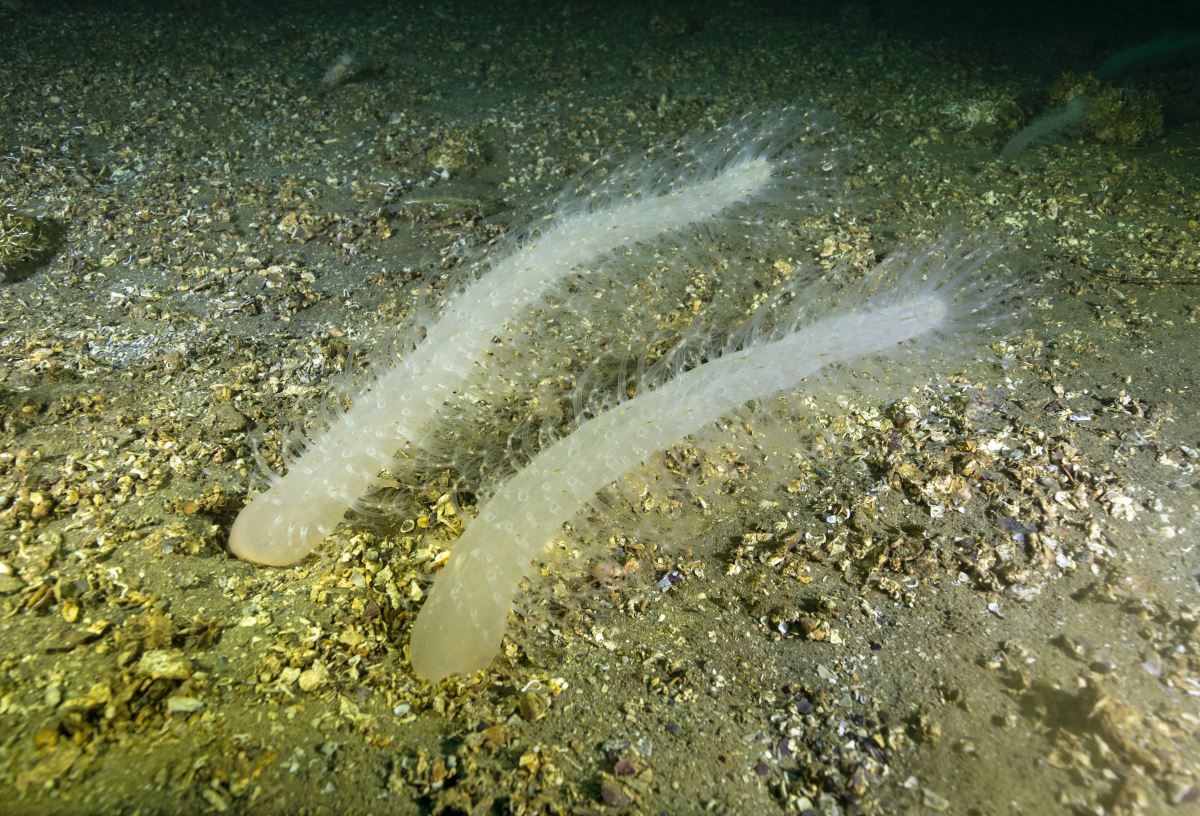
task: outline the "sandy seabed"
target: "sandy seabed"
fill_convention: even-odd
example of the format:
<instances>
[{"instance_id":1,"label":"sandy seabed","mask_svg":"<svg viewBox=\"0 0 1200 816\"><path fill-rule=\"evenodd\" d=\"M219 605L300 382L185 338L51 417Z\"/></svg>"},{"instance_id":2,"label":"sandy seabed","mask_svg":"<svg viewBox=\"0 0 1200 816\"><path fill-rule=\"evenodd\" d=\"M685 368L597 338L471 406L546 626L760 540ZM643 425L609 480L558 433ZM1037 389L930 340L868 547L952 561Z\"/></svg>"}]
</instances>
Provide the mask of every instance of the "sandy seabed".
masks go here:
<instances>
[{"instance_id":1,"label":"sandy seabed","mask_svg":"<svg viewBox=\"0 0 1200 816\"><path fill-rule=\"evenodd\" d=\"M37 234L0 283L0 789L6 813L1187 813L1200 798L1200 691L1196 323L1200 310L1200 130L1194 62L1134 71L1092 91L1112 102L1112 123L1089 121L999 162L1000 148L1106 54L1095 46L981 38L966 18L962 36L897 28L863 4L797 17L780 8L715 4L672 10L571 1L539 9L374 3L350 9L181 3L168 12L141 5L0 6L6 43L0 66L0 242ZM890 404L855 403L828 417L822 457L803 457L786 485L762 485L732 457L728 502L701 522L691 551L666 554L634 519L662 508L626 507L611 526L613 559L586 577L546 577L488 670L431 687L414 678L403 653L413 619L471 504L435 479L382 518L351 518L316 556L289 570L260 569L229 557L223 542L256 470L252 442L271 460L298 407L318 404L352 350L369 348L468 257L534 217L540 204L593 159L636 152L745 112L799 104L825 112L840 139L838 204L798 216L781 245L730 248L778 264L861 270L895 249L948 230L1003 236L1031 287L1024 318L998 336L987 359L960 360L944 379Z\"/></svg>"}]
</instances>

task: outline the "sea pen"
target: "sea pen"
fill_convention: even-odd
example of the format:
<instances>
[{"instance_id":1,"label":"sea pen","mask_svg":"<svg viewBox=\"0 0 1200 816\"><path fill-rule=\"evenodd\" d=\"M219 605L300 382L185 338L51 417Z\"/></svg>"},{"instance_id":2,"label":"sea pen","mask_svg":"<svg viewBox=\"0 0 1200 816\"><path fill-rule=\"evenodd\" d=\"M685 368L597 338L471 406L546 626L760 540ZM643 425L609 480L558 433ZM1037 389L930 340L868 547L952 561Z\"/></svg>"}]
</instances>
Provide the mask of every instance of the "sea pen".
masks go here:
<instances>
[{"instance_id":1,"label":"sea pen","mask_svg":"<svg viewBox=\"0 0 1200 816\"><path fill-rule=\"evenodd\" d=\"M990 253L984 250L936 249L909 260L903 273L889 280L891 269L881 270L884 286L853 292L832 309L824 283L796 287L794 295L806 308L779 329L763 334L751 332L734 347L652 389L638 388L636 396L594 416L540 452L486 501L458 540L416 620L410 639L410 658L417 675L432 680L485 667L498 650L519 585L544 547L604 488L649 457L753 401L805 386L853 390L853 379L868 358L903 355L907 345L927 346L937 338L969 339L995 317L1010 280L979 274ZM820 387L810 381L823 376L828 380Z\"/></svg>"},{"instance_id":2,"label":"sea pen","mask_svg":"<svg viewBox=\"0 0 1200 816\"><path fill-rule=\"evenodd\" d=\"M807 153L798 143L813 129L808 117L794 110L738 119L709 138L664 158L652 156L631 163L611 184L563 200L554 219L513 246L511 251L453 293L437 318L425 324L423 339L391 365L378 367L345 411L338 411L265 491L253 497L236 519L227 542L233 555L268 565L293 564L313 550L376 485L379 474L401 455L417 455L431 444L442 411L454 395L469 387L496 337L502 337L525 312L556 291L574 275L585 274L590 266L612 273L601 261L621 250L633 249L631 262L615 266L619 274L639 275L636 250L683 230L716 222L733 207L759 201L782 189L789 195L803 195L802 180L790 172Z\"/></svg>"}]
</instances>

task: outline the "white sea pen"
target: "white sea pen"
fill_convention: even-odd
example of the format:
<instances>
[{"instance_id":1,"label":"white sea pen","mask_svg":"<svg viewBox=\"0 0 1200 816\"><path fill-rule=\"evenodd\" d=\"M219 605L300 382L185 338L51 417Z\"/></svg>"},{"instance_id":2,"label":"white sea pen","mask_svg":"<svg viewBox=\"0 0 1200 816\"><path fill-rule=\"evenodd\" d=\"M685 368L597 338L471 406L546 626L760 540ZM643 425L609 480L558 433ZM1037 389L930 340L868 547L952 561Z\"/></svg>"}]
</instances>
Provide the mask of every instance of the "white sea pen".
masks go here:
<instances>
[{"instance_id":1,"label":"white sea pen","mask_svg":"<svg viewBox=\"0 0 1200 816\"><path fill-rule=\"evenodd\" d=\"M438 577L414 625L410 643L410 661L419 677L432 680L485 667L498 650L520 581L530 573L534 560L557 534L598 493L647 458L750 402L795 389L806 379L821 376L832 378L832 387L853 389L854 363L879 355L897 354L906 342L979 327L973 316L996 301L1001 290L976 276L988 254L979 252L951 253L949 257L934 252L916 258L899 282L872 294L859 292L859 302L845 302L823 317L792 322L771 337L751 337L740 346L673 378L591 418L539 453L489 498L453 546L450 559ZM830 307L821 283L795 292L798 299L816 295L808 310Z\"/></svg>"},{"instance_id":2,"label":"white sea pen","mask_svg":"<svg viewBox=\"0 0 1200 816\"><path fill-rule=\"evenodd\" d=\"M622 178L633 187L617 198L588 195L566 201L549 224L452 296L437 319L425 328L425 338L407 355L373 375L345 412L338 412L266 491L255 496L237 516L229 537L229 549L234 555L263 564L288 565L310 553L375 485L379 474L405 452L412 456L429 445L445 404L471 382L490 347L524 312L541 301L567 279L621 249L640 246L664 235L713 221L730 208L765 195L792 157L778 155L779 147L761 130L749 133L732 126L686 164L674 167L679 176L663 180L660 160L644 159L650 169L628 168ZM639 274L636 265L622 274Z\"/></svg>"}]
</instances>

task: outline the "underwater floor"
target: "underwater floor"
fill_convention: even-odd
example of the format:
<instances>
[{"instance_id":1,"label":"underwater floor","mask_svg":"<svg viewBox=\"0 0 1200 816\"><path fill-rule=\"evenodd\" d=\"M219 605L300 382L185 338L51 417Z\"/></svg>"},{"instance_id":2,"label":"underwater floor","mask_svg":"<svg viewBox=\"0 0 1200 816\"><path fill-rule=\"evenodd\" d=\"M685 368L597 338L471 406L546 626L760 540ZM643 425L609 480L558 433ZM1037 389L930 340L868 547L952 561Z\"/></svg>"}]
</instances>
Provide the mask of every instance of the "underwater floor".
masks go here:
<instances>
[{"instance_id":1,"label":"underwater floor","mask_svg":"<svg viewBox=\"0 0 1200 816\"><path fill-rule=\"evenodd\" d=\"M1200 392L1200 110L1195 59L1138 65L1102 83L1087 72L1114 51L1155 37L1152 17L1122 29L1116 12L1097 10L1086 28L1048 27L1034 39L972 17L924 30L919 17L864 4L815 5L803 15L784 4L384 4L31 4L0 2L0 472L0 810L13 814L127 813L1181 814L1200 810ZM412 492L397 484L392 513L351 517L316 554L291 569L265 569L231 558L224 541L257 470L254 449L273 462L298 408L317 406L353 351L368 349L469 256L483 254L595 158L630 155L741 114L795 105L822 111L834 133L838 193L828 208L796 214L779 244L724 246L776 269L862 270L896 249L944 232L995 237L1029 285L1023 314L979 354L896 401L855 400L820 416L822 442L781 480L730 459L727 495L709 512L684 502L692 546L668 551L656 538L654 500L622 507L587 528L612 550L604 568L560 572L549 557L489 669L432 686L414 677L403 650L429 585L473 507L447 474ZM999 159L1015 133L1081 94L1088 113Z\"/></svg>"}]
</instances>

